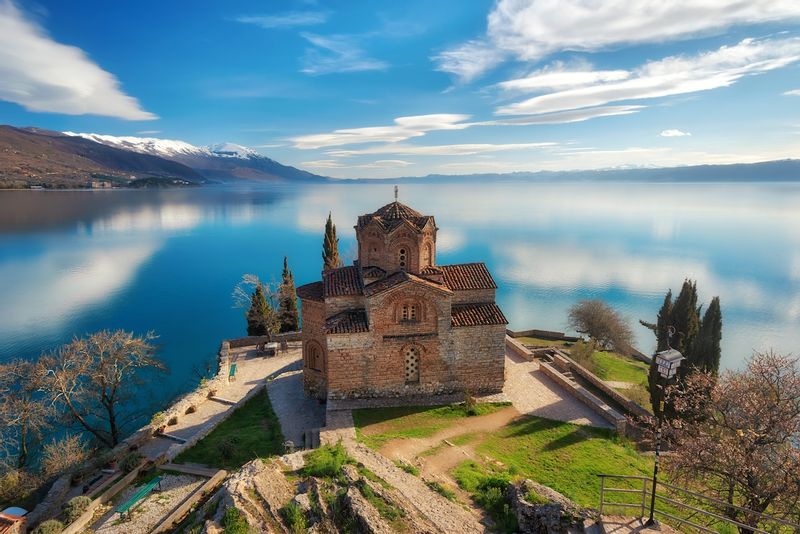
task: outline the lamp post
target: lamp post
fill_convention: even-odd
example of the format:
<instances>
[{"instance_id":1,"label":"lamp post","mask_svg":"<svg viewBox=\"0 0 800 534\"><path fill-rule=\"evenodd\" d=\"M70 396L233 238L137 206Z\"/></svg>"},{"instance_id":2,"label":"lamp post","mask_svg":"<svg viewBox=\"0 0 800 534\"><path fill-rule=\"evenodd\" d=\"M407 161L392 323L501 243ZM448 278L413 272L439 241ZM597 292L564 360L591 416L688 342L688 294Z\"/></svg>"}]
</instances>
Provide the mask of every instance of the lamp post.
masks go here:
<instances>
[{"instance_id":1,"label":"lamp post","mask_svg":"<svg viewBox=\"0 0 800 534\"><path fill-rule=\"evenodd\" d=\"M666 385L667 381L674 377L680 365L681 361L685 359L681 353L675 349L669 348L667 350L655 353L653 357L657 366L659 376L663 379L664 385ZM655 456L649 518L644 526L650 527L656 524L654 517L657 482L662 434L661 430L663 419L663 408L659 405L656 437ZM663 396L659 403L663 402Z\"/></svg>"}]
</instances>

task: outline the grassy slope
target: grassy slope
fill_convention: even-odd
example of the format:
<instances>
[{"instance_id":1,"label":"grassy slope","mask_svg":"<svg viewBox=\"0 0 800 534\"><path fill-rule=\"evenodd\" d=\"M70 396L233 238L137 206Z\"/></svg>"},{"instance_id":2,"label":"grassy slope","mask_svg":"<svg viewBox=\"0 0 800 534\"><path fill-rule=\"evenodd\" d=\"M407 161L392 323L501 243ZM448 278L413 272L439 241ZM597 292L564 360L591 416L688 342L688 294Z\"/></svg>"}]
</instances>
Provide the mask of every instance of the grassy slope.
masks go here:
<instances>
[{"instance_id":1,"label":"grassy slope","mask_svg":"<svg viewBox=\"0 0 800 534\"><path fill-rule=\"evenodd\" d=\"M191 448L183 452L175 459L175 463L198 463L227 469L236 468L253 459L283 453L283 437L278 419L272 408L266 390L263 390L248 401L208 435ZM231 454L224 456L221 449L225 449L223 442L229 443Z\"/></svg>"},{"instance_id":2,"label":"grassy slope","mask_svg":"<svg viewBox=\"0 0 800 534\"><path fill-rule=\"evenodd\" d=\"M639 384L647 384L648 365L632 358L611 352L602 352L598 351L593 354L592 359L596 366L596 373L600 379L607 380L629 382Z\"/></svg>"},{"instance_id":3,"label":"grassy slope","mask_svg":"<svg viewBox=\"0 0 800 534\"><path fill-rule=\"evenodd\" d=\"M632 445L620 439L611 431L534 417L529 417L511 423L496 433L490 435L476 447L478 453L502 462L513 476L529 478L551 487L583 505L597 507L599 495L599 483L598 474L604 473L648 476L652 469L652 460L638 453ZM464 471L463 465L457 470Z\"/></svg>"},{"instance_id":4,"label":"grassy slope","mask_svg":"<svg viewBox=\"0 0 800 534\"><path fill-rule=\"evenodd\" d=\"M387 441L400 438L421 438L428 437L443 429L452 425L460 418L467 416L462 405L436 407L417 407L411 406L354 410L353 415L358 439L370 447L378 449ZM508 403L494 403L490 404L477 404L476 409L476 415L484 415L498 411L508 406ZM382 424L379 434L363 429L368 425Z\"/></svg>"}]
</instances>

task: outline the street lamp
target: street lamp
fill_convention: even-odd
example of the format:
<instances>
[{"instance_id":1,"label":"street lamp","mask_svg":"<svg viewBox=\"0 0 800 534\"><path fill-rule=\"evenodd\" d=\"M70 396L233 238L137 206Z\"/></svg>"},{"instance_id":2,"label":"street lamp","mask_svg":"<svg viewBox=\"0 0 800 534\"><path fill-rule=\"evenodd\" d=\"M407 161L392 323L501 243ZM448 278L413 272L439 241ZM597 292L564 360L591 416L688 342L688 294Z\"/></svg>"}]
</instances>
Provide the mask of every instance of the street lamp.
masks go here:
<instances>
[{"instance_id":1,"label":"street lamp","mask_svg":"<svg viewBox=\"0 0 800 534\"><path fill-rule=\"evenodd\" d=\"M667 381L675 376L681 363L685 358L680 352L669 347L667 350L657 352L652 356L656 364L659 376L663 379L665 386ZM655 525L654 513L661 443L661 430L663 419L663 409L661 405L663 401L663 392L659 399L659 405L656 438L654 470L653 474L651 498L649 519L644 525L648 527ZM663 388L664 386L658 385Z\"/></svg>"}]
</instances>

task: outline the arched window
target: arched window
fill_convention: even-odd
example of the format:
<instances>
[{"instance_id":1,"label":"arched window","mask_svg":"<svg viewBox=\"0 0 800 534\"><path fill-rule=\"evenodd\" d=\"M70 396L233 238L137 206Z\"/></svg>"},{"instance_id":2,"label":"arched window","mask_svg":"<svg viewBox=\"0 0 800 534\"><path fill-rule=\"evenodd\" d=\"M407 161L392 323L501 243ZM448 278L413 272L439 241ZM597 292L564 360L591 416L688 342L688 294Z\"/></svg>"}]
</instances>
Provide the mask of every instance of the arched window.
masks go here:
<instances>
[{"instance_id":1,"label":"arched window","mask_svg":"<svg viewBox=\"0 0 800 534\"><path fill-rule=\"evenodd\" d=\"M420 352L419 347L412 345L413 346L406 347L403 352L404 359L405 379L405 384L415 384L420 382Z\"/></svg>"},{"instance_id":2,"label":"arched window","mask_svg":"<svg viewBox=\"0 0 800 534\"><path fill-rule=\"evenodd\" d=\"M406 248L401 248L398 252L398 257L399 265L402 270L405 270L407 258Z\"/></svg>"}]
</instances>

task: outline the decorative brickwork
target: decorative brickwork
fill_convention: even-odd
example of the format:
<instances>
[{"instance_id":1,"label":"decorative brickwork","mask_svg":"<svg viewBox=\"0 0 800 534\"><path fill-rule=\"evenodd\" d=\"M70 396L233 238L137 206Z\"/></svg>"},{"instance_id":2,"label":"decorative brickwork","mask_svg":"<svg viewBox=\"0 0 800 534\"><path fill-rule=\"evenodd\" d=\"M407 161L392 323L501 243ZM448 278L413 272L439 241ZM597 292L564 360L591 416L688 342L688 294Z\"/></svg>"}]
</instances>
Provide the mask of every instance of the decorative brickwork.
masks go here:
<instances>
[{"instance_id":1,"label":"decorative brickwork","mask_svg":"<svg viewBox=\"0 0 800 534\"><path fill-rule=\"evenodd\" d=\"M505 317L495 303L495 283L484 263L440 266L436 264L436 225L433 217L424 215L398 202L394 202L373 213L359 217L356 227L359 258L353 265L323 272L323 280L297 288L303 311L304 383L307 392L320 398L344 399L453 394L467 390L475 394L489 394L501 391L504 383Z\"/></svg>"}]
</instances>

